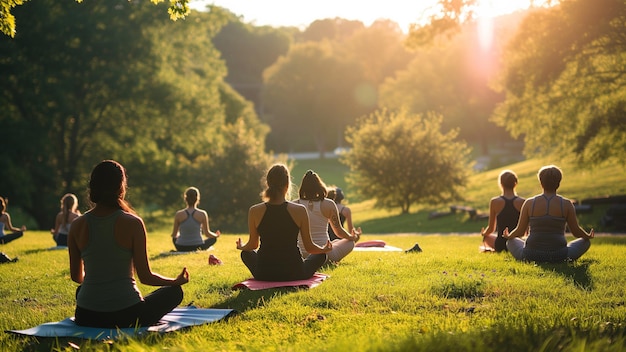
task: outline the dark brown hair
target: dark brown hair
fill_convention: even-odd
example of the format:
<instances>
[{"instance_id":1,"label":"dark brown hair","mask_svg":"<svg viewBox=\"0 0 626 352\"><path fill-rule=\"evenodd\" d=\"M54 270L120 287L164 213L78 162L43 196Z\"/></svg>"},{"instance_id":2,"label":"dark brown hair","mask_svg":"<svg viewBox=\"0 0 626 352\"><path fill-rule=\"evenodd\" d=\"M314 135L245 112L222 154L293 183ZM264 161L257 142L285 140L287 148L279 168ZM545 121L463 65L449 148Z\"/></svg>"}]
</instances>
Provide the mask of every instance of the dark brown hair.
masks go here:
<instances>
[{"instance_id":1,"label":"dark brown hair","mask_svg":"<svg viewBox=\"0 0 626 352\"><path fill-rule=\"evenodd\" d=\"M321 200L325 198L327 194L327 187L321 179L318 174L317 174L311 170L308 170L303 177L299 191L299 195L300 199L307 200Z\"/></svg>"},{"instance_id":2,"label":"dark brown hair","mask_svg":"<svg viewBox=\"0 0 626 352\"><path fill-rule=\"evenodd\" d=\"M290 176L289 169L283 164L274 164L268 171L266 177L266 189L262 193L262 199L267 200L280 197L284 195L283 192L287 186L287 193L289 192L290 180Z\"/></svg>"},{"instance_id":3,"label":"dark brown hair","mask_svg":"<svg viewBox=\"0 0 626 352\"><path fill-rule=\"evenodd\" d=\"M518 181L517 175L514 172L510 170L504 170L500 173L499 178L499 182L502 187L506 189L513 189L517 185Z\"/></svg>"},{"instance_id":4,"label":"dark brown hair","mask_svg":"<svg viewBox=\"0 0 626 352\"><path fill-rule=\"evenodd\" d=\"M113 160L104 160L94 167L89 182L89 198L92 203L99 204L114 208L118 208L126 212L135 213L129 203L125 200L125 196L127 188L127 178L125 168L119 163Z\"/></svg>"},{"instance_id":5,"label":"dark brown hair","mask_svg":"<svg viewBox=\"0 0 626 352\"><path fill-rule=\"evenodd\" d=\"M562 177L562 173L561 169L554 165L548 165L541 168L538 173L538 178L544 190L551 191L555 191L559 188Z\"/></svg>"},{"instance_id":6,"label":"dark brown hair","mask_svg":"<svg viewBox=\"0 0 626 352\"><path fill-rule=\"evenodd\" d=\"M187 188L184 194L184 196L185 200L188 205L189 206L193 206L198 202L200 198L200 194L199 190L195 187L190 187L188 188Z\"/></svg>"}]
</instances>

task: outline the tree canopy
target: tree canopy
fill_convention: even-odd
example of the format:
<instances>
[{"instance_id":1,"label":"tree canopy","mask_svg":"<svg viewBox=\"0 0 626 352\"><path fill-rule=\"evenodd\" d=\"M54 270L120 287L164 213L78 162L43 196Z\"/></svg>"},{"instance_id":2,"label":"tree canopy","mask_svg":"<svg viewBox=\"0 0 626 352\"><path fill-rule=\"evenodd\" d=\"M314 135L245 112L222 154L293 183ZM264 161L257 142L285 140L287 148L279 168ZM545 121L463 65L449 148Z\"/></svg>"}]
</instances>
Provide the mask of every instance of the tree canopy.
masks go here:
<instances>
[{"instance_id":1,"label":"tree canopy","mask_svg":"<svg viewBox=\"0 0 626 352\"><path fill-rule=\"evenodd\" d=\"M626 3L622 0L563 0L558 6L535 11L527 17L509 45L505 55L505 70L500 82L507 98L496 114L496 121L503 125L515 136L524 136L527 155L538 155L553 153L563 156L574 155L582 163L596 163L608 160L626 161L626 31Z\"/></svg>"},{"instance_id":2,"label":"tree canopy","mask_svg":"<svg viewBox=\"0 0 626 352\"><path fill-rule=\"evenodd\" d=\"M459 195L458 191L465 185L468 169L469 151L465 143L456 140L457 131L453 130L446 133L441 132L441 116L433 114L412 114L405 110L393 111L382 109L359 119L356 125L350 126L346 133L346 139L352 144L352 149L341 157L341 161L350 167L350 172L347 178L351 186L365 199L375 199L379 206L390 209L400 208L402 213L408 213L413 204L437 204L452 199L458 199Z\"/></svg>"},{"instance_id":3,"label":"tree canopy","mask_svg":"<svg viewBox=\"0 0 626 352\"><path fill-rule=\"evenodd\" d=\"M15 16L11 13L16 6L22 5L29 0L0 0L0 32L1 32L10 37L14 37L16 32L16 23ZM169 0L170 4L167 11L171 19L175 20L183 18L190 12L189 5L189 0ZM152 3L157 4L164 2L166 0L151 0ZM76 2L80 3L84 0L75 0Z\"/></svg>"},{"instance_id":4,"label":"tree canopy","mask_svg":"<svg viewBox=\"0 0 626 352\"><path fill-rule=\"evenodd\" d=\"M261 124L251 105L222 82L227 70L210 40L227 20L217 12L199 13L182 22L162 22L150 4L120 0L116 4L92 2L81 4L69 1L40 0L27 3L15 9L16 15L34 24L20 30L14 38L0 37L0 72L3 78L0 85L0 103L4 108L0 135L11 147L0 150L0 177L3 181L2 193L36 219L40 227L46 226L56 212L59 197L68 191L82 195L90 169L102 159L117 159L129 170L130 201L142 208L165 210L180 206L179 200L183 189L200 181L196 161L205 160L201 165L227 169L227 162L252 166L232 168L233 174L216 184L202 184L207 191L218 188L238 189L238 183L257 184L263 173L267 156L263 150L267 126ZM218 201L221 205L215 209L233 214L248 209L240 204L259 200L256 190L234 206L231 195ZM248 151L235 161L222 155L242 144ZM234 136L245 136L247 141L236 140Z\"/></svg>"}]
</instances>

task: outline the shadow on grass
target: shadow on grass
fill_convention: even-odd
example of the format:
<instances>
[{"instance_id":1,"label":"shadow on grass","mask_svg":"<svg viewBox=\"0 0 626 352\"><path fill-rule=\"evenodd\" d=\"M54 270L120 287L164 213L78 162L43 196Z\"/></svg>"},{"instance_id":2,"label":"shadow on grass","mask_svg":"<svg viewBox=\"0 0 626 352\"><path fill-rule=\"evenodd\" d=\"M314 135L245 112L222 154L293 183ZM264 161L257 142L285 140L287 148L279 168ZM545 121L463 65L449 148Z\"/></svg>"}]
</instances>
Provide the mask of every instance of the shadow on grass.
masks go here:
<instances>
[{"instance_id":1,"label":"shadow on grass","mask_svg":"<svg viewBox=\"0 0 626 352\"><path fill-rule=\"evenodd\" d=\"M575 262L555 263L541 263L537 265L544 270L554 272L573 282L576 287L582 290L589 291L593 290L593 281L588 271L590 265L597 262L597 260L587 259L583 259Z\"/></svg>"},{"instance_id":2,"label":"shadow on grass","mask_svg":"<svg viewBox=\"0 0 626 352\"><path fill-rule=\"evenodd\" d=\"M250 309L260 308L264 306L272 300L280 297L286 294L296 292L300 290L306 290L302 288L288 287L281 288L260 290L241 289L237 291L238 293L233 295L220 303L214 305L210 308L225 309L233 309L240 313L242 313Z\"/></svg>"}]
</instances>

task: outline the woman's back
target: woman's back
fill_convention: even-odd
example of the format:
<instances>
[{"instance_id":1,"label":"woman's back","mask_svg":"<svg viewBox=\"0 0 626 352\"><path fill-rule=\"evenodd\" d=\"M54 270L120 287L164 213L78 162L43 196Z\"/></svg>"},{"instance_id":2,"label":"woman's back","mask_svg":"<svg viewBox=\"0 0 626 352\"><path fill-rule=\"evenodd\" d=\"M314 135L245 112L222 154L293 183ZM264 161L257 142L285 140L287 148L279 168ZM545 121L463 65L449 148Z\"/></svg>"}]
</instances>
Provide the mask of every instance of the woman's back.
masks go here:
<instances>
[{"instance_id":1,"label":"woman's back","mask_svg":"<svg viewBox=\"0 0 626 352\"><path fill-rule=\"evenodd\" d=\"M85 245L81 250L81 256L84 263L85 276L77 297L77 304L82 307L96 311L114 311L122 309L137 303L142 299L135 282L132 266L132 250L121 245L117 239L116 228L118 220L123 213L120 209L106 216L96 216L90 213L85 214L84 219L87 226L87 239Z\"/></svg>"}]
</instances>

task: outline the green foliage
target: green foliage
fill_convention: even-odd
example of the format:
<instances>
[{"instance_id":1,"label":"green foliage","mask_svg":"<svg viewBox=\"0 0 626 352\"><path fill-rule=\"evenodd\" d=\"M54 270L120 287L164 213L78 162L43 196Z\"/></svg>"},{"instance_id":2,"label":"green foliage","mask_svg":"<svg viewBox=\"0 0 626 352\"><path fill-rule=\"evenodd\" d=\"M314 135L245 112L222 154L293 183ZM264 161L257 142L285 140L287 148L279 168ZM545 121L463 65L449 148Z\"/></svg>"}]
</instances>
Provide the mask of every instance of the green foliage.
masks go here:
<instances>
[{"instance_id":1,"label":"green foliage","mask_svg":"<svg viewBox=\"0 0 626 352\"><path fill-rule=\"evenodd\" d=\"M267 26L259 27L244 23L241 19L226 10L211 6L210 12L225 12L229 19L227 23L213 39L214 45L220 52L222 58L225 62L228 69L228 73L225 79L230 85L248 100L254 103L258 112L262 108L261 93L263 82L263 71L274 63L281 56L287 53L292 40L290 32L283 28L275 28Z\"/></svg>"},{"instance_id":2,"label":"green foliage","mask_svg":"<svg viewBox=\"0 0 626 352\"><path fill-rule=\"evenodd\" d=\"M235 351L287 350L308 351L330 350L389 351L532 351L547 350L570 351L623 351L626 341L624 292L626 264L622 255L626 240L625 236L600 236L594 239L591 249L578 262L544 265L515 262L508 253L488 254L478 253L479 235L419 235L413 234L365 236L363 240L382 239L392 246L408 248L416 242L425 250L421 253L383 252L353 252L337 266L323 268L330 277L322 285L310 290L279 289L259 291L235 291L230 287L250 276L233 244L240 235L222 235L213 249L181 256L159 256L172 248L168 231L157 231L148 234L148 252L153 270L167 276L175 276L184 265L190 271L190 282L183 287L185 294L182 305L192 304L204 308L233 308L239 313L225 321L198 326L179 332L106 342L88 341L73 338L39 339L16 337L7 333L0 334L0 350L6 351L45 350L68 351L77 349L92 351ZM19 256L19 262L0 265L0 293L5 300L0 315L1 330L29 328L42 323L61 320L73 315L76 285L70 281L67 252L46 250L54 244L48 232L30 232L26 237L4 246L3 250L12 257ZM466 294L442 295L442 288L464 286ZM207 266L208 254L213 254L225 262L220 266ZM140 289L145 295L155 288L139 284ZM241 338L252 331L255 338Z\"/></svg>"},{"instance_id":3,"label":"green foliage","mask_svg":"<svg viewBox=\"0 0 626 352\"><path fill-rule=\"evenodd\" d=\"M284 152L305 138L313 139L318 151L322 154L328 150L329 141L340 135L344 126L352 121L365 110L359 105L354 93L361 80L362 74L359 67L347 60L335 54L332 47L329 43L308 42L292 46L288 53L265 71L265 88L263 93L266 108L265 119L272 129L269 138L273 140L275 144L267 143L271 147Z\"/></svg>"},{"instance_id":4,"label":"green foliage","mask_svg":"<svg viewBox=\"0 0 626 352\"><path fill-rule=\"evenodd\" d=\"M348 183L365 199L376 199L378 205L387 208L399 207L403 213L408 213L411 205L418 203L438 204L458 197L458 192L466 183L469 152L465 144L456 140L457 132L453 130L444 134L440 130L442 117L431 114L425 116L402 111L394 112L386 110L379 110L371 115L361 118L356 125L348 128L346 138L353 148L341 160L350 167L351 172L348 177Z\"/></svg>"},{"instance_id":5,"label":"green foliage","mask_svg":"<svg viewBox=\"0 0 626 352\"><path fill-rule=\"evenodd\" d=\"M513 14L493 19L493 40L483 44L478 24L469 24L462 27L454 38L445 41L438 47L416 49L415 56L405 69L397 71L394 76L387 79L379 88L380 93L379 106L395 109L405 108L414 113L424 113L433 111L443 115L442 129L446 131L455 128L459 128L459 137L471 143L482 146L479 153L488 154L488 144L507 142L512 139L504 128L489 120L493 111L497 105L503 101L504 95L495 91L492 87L492 80L499 73L502 64L500 58L502 48L515 31L523 15Z\"/></svg>"},{"instance_id":6,"label":"green foliage","mask_svg":"<svg viewBox=\"0 0 626 352\"><path fill-rule=\"evenodd\" d=\"M497 112L496 121L507 128L515 136L523 136L526 144L526 153L531 156L550 154L576 157L580 164L599 164L607 161L624 162L626 146L626 97L625 93L626 79L626 40L623 29L626 12L626 3L620 0L568 0L555 7L534 12L528 16L511 42L505 56L505 71L501 80L502 87L506 94L506 100Z\"/></svg>"},{"instance_id":7,"label":"green foliage","mask_svg":"<svg viewBox=\"0 0 626 352\"><path fill-rule=\"evenodd\" d=\"M268 169L275 160L264 152L264 145L252 129L251 131L242 119L233 124L225 126L221 132L223 139L218 145L214 145L207 155L198 158L190 162L187 173L190 184L198 187L203 195L201 207L207 211L211 218L211 226L213 231L218 230L232 232L244 232L247 228L247 219L248 209L251 205L259 202L263 177Z\"/></svg>"},{"instance_id":8,"label":"green foliage","mask_svg":"<svg viewBox=\"0 0 626 352\"><path fill-rule=\"evenodd\" d=\"M15 17L11 13L12 9L17 6L29 0L0 0L0 31L6 35L12 37L14 37L16 33ZM184 18L190 13L189 4L189 0L169 0L170 5L167 11L170 16L170 19L175 20ZM151 0L152 3L157 4L166 1L164 0ZM83 2L83 0L75 0L79 3Z\"/></svg>"}]
</instances>

